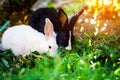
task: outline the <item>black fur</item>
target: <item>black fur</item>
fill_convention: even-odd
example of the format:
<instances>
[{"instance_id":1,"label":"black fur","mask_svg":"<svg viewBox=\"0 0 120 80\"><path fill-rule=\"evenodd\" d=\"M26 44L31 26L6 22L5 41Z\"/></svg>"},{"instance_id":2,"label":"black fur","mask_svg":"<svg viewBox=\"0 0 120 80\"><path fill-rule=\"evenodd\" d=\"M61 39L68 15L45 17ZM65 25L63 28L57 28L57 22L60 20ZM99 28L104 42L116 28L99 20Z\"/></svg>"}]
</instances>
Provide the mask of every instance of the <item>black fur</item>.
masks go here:
<instances>
[{"instance_id":1,"label":"black fur","mask_svg":"<svg viewBox=\"0 0 120 80\"><path fill-rule=\"evenodd\" d=\"M39 31L40 32L44 33L44 32L45 18L49 18L53 24L54 26L54 31L57 33L58 32L60 27L61 27L61 24L59 20L58 19L58 15L57 11L53 8L41 8L39 9L34 12L33 13L31 17L30 16L29 25L30 25L35 29Z\"/></svg>"}]
</instances>

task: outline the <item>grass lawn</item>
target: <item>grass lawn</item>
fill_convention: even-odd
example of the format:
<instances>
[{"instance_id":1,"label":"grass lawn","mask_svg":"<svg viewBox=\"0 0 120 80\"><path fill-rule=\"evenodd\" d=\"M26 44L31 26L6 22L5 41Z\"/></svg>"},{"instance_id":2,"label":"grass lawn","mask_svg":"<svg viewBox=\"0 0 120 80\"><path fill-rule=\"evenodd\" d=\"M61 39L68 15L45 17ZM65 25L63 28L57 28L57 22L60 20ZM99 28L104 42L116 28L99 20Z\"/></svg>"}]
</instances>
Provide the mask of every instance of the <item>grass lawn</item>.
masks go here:
<instances>
[{"instance_id":1,"label":"grass lawn","mask_svg":"<svg viewBox=\"0 0 120 80\"><path fill-rule=\"evenodd\" d=\"M40 55L36 52L32 53L27 57L25 58L20 57L22 56L15 57L9 50L4 52L1 52L0 55L0 80L120 80L120 53L119 55L120 49L120 37L112 36L107 37L106 35L98 35L94 37L95 36L90 36L89 34L85 33L84 37L80 39L76 38L75 45L73 46L73 50L69 51L62 49L60 54L57 57L53 58L49 57L45 55Z\"/></svg>"}]
</instances>

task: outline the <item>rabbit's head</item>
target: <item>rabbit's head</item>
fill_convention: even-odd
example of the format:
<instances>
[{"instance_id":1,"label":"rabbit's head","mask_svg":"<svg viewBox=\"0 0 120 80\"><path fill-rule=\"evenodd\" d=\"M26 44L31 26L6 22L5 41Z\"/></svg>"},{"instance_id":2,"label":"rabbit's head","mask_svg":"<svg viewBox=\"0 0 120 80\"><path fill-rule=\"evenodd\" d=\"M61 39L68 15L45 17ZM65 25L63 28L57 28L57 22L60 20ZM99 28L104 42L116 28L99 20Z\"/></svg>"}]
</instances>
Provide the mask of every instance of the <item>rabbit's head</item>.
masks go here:
<instances>
[{"instance_id":1,"label":"rabbit's head","mask_svg":"<svg viewBox=\"0 0 120 80\"><path fill-rule=\"evenodd\" d=\"M49 18L46 18L45 21L45 25L44 30L46 41L48 45L47 44L48 50L49 50L48 55L54 57L52 56L56 56L57 52L58 44L57 46L56 39L56 35L54 31L54 27L52 23Z\"/></svg>"},{"instance_id":2,"label":"rabbit's head","mask_svg":"<svg viewBox=\"0 0 120 80\"><path fill-rule=\"evenodd\" d=\"M71 49L71 45L74 44L74 39L73 30L74 26L77 21L79 17L83 12L83 9L76 14L71 18L70 22L68 22L68 18L65 12L61 9L60 8L58 13L59 19L62 25L62 27L60 27L59 31L58 31L56 39L57 39L57 44L60 46L62 46L66 48L67 49Z\"/></svg>"}]
</instances>

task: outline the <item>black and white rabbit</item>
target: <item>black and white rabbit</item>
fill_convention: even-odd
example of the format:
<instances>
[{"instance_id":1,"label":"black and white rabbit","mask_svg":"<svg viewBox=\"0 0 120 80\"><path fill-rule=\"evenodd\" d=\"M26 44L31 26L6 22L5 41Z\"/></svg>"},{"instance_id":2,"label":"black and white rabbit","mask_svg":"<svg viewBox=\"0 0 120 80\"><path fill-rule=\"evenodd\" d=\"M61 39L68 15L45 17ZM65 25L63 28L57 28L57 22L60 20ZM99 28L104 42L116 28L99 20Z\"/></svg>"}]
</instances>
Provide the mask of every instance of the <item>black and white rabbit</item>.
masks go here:
<instances>
[{"instance_id":1,"label":"black and white rabbit","mask_svg":"<svg viewBox=\"0 0 120 80\"><path fill-rule=\"evenodd\" d=\"M44 23L45 25L44 19L48 17L50 19L54 26L54 31L56 34L57 35L56 38L58 46L62 46L66 48L67 49L71 49L71 44L75 43L74 42L74 40L73 29L75 24L78 19L78 17L82 14L83 10L79 11L76 15L74 15L71 19L69 23L68 20L67 14L62 10L64 9L60 9L57 11L56 9L52 8L39 8L39 9L33 12L31 16L29 21L29 25L33 26L32 27L40 32L44 33Z\"/></svg>"},{"instance_id":2,"label":"black and white rabbit","mask_svg":"<svg viewBox=\"0 0 120 80\"><path fill-rule=\"evenodd\" d=\"M14 55L18 56L19 55L25 56L30 54L30 52L38 51L40 54L44 53L48 53L48 55L53 57L56 56L57 52L58 44L57 46L56 39L56 35L53 30L53 26L54 27L50 20L48 19L50 18L45 18L44 34L40 32L39 32L31 27L32 26L26 25L17 25L7 29L3 34L2 37L2 46L3 50L11 49L11 50L14 54Z\"/></svg>"}]
</instances>

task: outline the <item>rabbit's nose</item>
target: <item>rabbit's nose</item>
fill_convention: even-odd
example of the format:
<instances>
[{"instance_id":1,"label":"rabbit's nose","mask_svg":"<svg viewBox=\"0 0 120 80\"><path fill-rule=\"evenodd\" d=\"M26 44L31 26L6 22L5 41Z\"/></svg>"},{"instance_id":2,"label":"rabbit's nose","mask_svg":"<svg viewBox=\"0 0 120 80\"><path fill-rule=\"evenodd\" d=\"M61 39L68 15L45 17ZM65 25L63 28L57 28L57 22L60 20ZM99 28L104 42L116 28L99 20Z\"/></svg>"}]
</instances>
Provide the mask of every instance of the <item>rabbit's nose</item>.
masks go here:
<instances>
[{"instance_id":1,"label":"rabbit's nose","mask_svg":"<svg viewBox=\"0 0 120 80\"><path fill-rule=\"evenodd\" d=\"M49 44L49 49L51 49L52 48Z\"/></svg>"}]
</instances>

